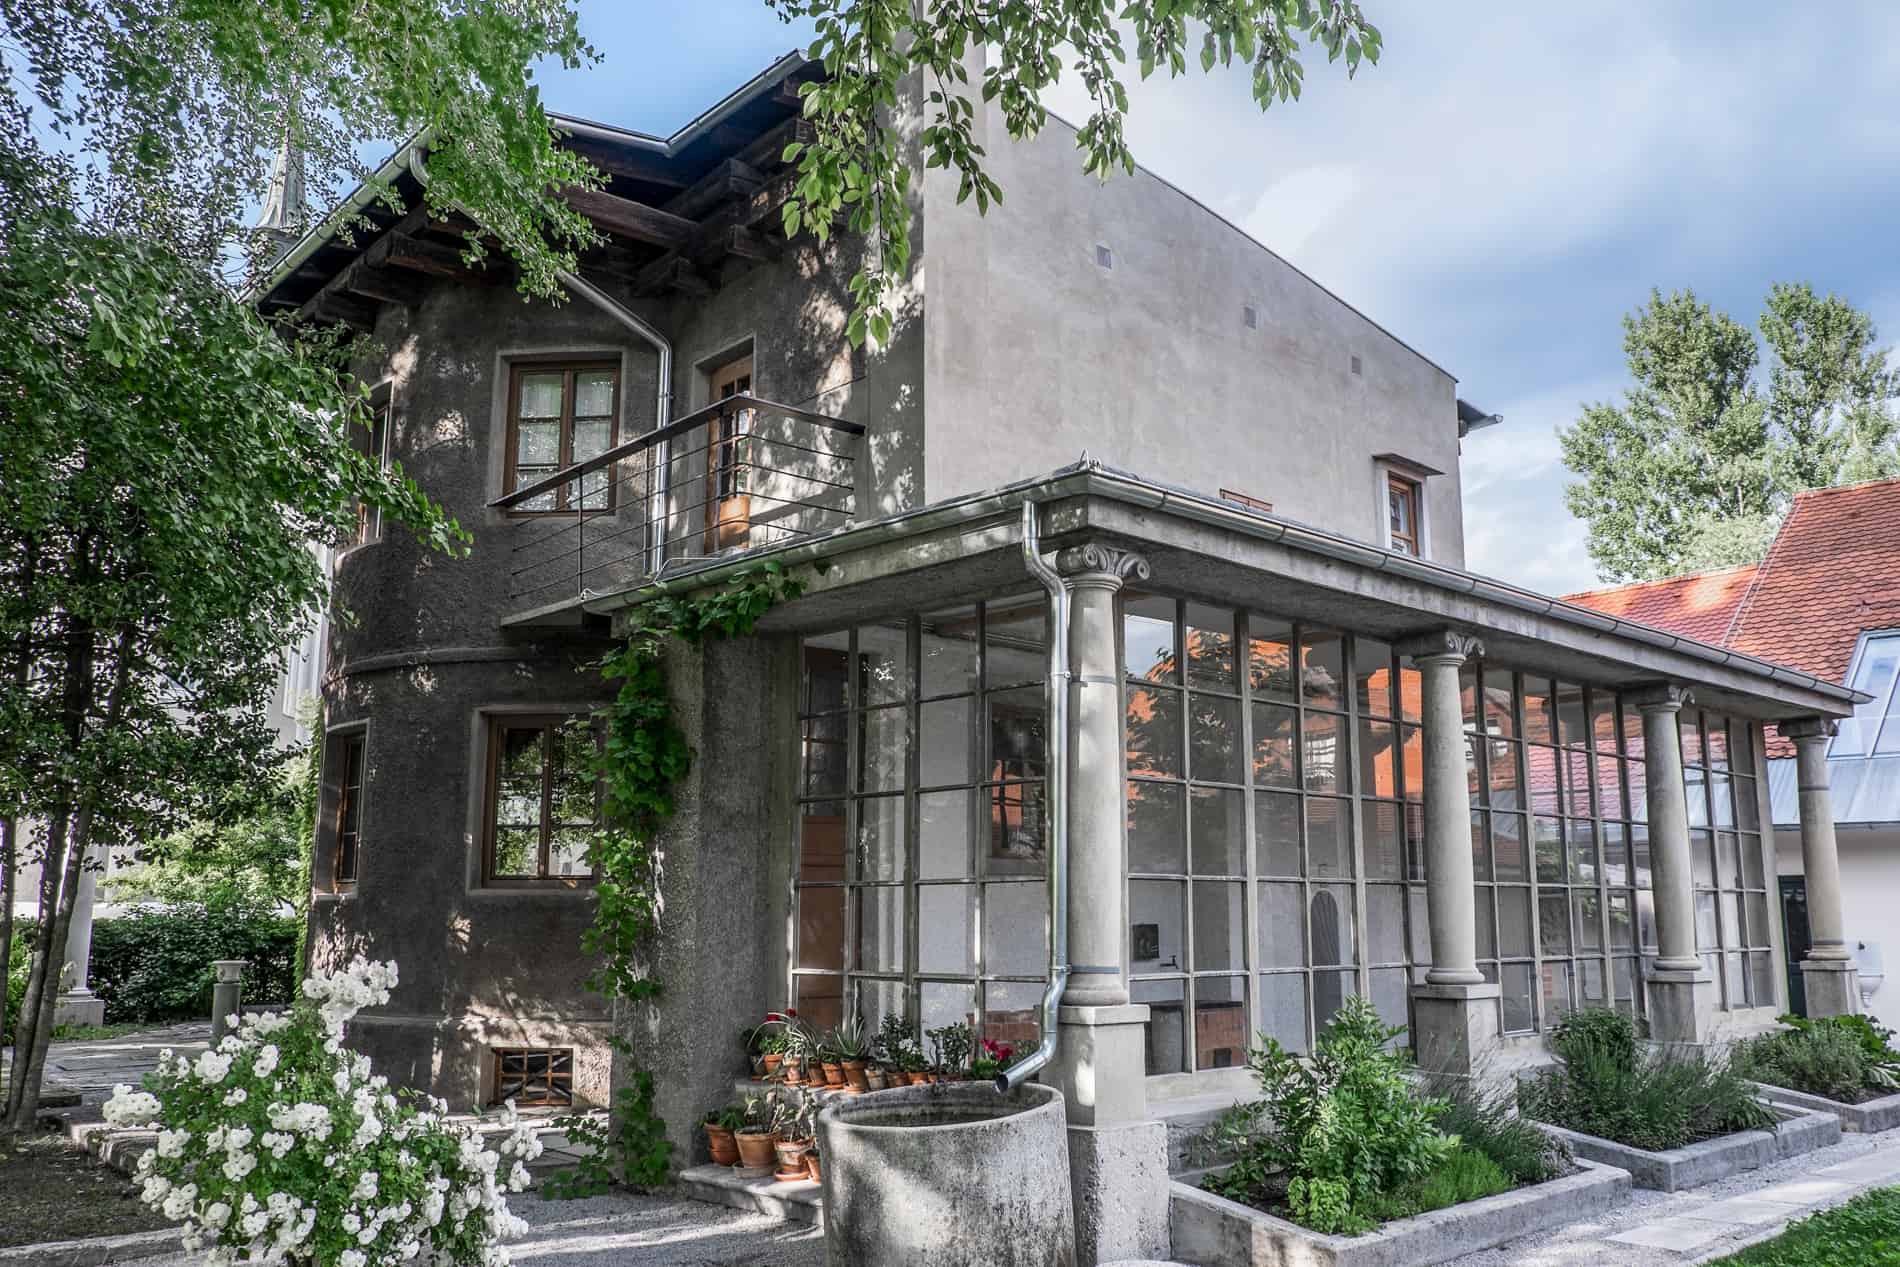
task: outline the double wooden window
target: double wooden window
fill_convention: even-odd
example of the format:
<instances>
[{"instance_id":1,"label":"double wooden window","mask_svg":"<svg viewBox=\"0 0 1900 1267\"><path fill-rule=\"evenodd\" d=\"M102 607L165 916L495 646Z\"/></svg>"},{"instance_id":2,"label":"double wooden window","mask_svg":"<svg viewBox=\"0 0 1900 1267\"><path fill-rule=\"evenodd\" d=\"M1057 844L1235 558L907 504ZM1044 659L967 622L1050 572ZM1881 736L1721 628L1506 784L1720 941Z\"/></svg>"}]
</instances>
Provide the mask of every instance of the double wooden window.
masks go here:
<instances>
[{"instance_id":1,"label":"double wooden window","mask_svg":"<svg viewBox=\"0 0 1900 1267\"><path fill-rule=\"evenodd\" d=\"M1387 474L1388 535L1389 549L1416 557L1421 556L1420 509L1420 485L1415 481L1399 474Z\"/></svg>"},{"instance_id":2,"label":"double wooden window","mask_svg":"<svg viewBox=\"0 0 1900 1267\"><path fill-rule=\"evenodd\" d=\"M359 731L339 737L338 765L339 791L336 807L334 868L333 879L337 886L354 884L358 877L361 843L362 795L366 746L364 733Z\"/></svg>"},{"instance_id":3,"label":"double wooden window","mask_svg":"<svg viewBox=\"0 0 1900 1267\"><path fill-rule=\"evenodd\" d=\"M351 446L379 466L386 467L389 461L389 434L391 407L386 397L373 407L367 425L354 430L351 435ZM356 525L350 545L360 545L379 540L381 533L380 509L359 499L356 506Z\"/></svg>"},{"instance_id":4,"label":"double wooden window","mask_svg":"<svg viewBox=\"0 0 1900 1267\"><path fill-rule=\"evenodd\" d=\"M586 715L538 715L495 718L490 725L486 801L485 879L498 884L581 880L593 874L586 853L598 819L598 795L594 767L597 736Z\"/></svg>"},{"instance_id":5,"label":"double wooden window","mask_svg":"<svg viewBox=\"0 0 1900 1267\"><path fill-rule=\"evenodd\" d=\"M519 490L606 451L618 442L618 368L612 361L568 364L525 363L514 366L509 397L506 490ZM615 497L609 468L603 468L533 498L515 508L520 513L545 513L577 510L612 510Z\"/></svg>"}]
</instances>

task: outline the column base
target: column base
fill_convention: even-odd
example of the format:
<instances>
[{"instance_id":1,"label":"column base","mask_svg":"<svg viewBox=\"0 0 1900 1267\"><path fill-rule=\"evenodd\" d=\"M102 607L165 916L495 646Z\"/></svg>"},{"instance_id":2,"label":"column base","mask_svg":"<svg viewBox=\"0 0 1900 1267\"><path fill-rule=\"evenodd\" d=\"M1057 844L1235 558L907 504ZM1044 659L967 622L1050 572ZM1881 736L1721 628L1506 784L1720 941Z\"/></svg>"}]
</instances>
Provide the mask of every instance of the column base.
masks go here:
<instances>
[{"instance_id":1,"label":"column base","mask_svg":"<svg viewBox=\"0 0 1900 1267\"><path fill-rule=\"evenodd\" d=\"M1651 968L1646 976L1650 1038L1657 1043L1706 1045L1711 1037L1716 1006L1714 980L1704 966L1691 969Z\"/></svg>"},{"instance_id":2,"label":"column base","mask_svg":"<svg viewBox=\"0 0 1900 1267\"><path fill-rule=\"evenodd\" d=\"M1467 1079L1478 1077L1498 1038L1498 1003L1501 986L1483 982L1474 984L1447 984L1429 983L1413 986L1412 993L1415 1030L1413 1036L1418 1068L1434 1076Z\"/></svg>"},{"instance_id":3,"label":"column base","mask_svg":"<svg viewBox=\"0 0 1900 1267\"><path fill-rule=\"evenodd\" d=\"M1857 1014L1860 1010L1857 963L1851 959L1835 960L1808 959L1800 963L1808 1015L1813 1018Z\"/></svg>"},{"instance_id":4,"label":"column base","mask_svg":"<svg viewBox=\"0 0 1900 1267\"><path fill-rule=\"evenodd\" d=\"M1095 1127L1147 1121L1145 1040L1149 1009L1145 1004L1124 1004L1116 1006L1061 1006L1058 1013L1059 1045L1046 1079L1062 1093L1070 1125Z\"/></svg>"},{"instance_id":5,"label":"column base","mask_svg":"<svg viewBox=\"0 0 1900 1267\"><path fill-rule=\"evenodd\" d=\"M105 1007L103 1000L86 990L63 993L55 998L54 1026L100 1026L104 1025Z\"/></svg>"},{"instance_id":6,"label":"column base","mask_svg":"<svg viewBox=\"0 0 1900 1267\"><path fill-rule=\"evenodd\" d=\"M1068 1130L1070 1171L1075 1217L1077 1267L1093 1267L1122 1260L1165 1260L1170 1256L1171 1244L1167 1126L1161 1121L1151 1120L1103 1127L1070 1126Z\"/></svg>"}]
</instances>

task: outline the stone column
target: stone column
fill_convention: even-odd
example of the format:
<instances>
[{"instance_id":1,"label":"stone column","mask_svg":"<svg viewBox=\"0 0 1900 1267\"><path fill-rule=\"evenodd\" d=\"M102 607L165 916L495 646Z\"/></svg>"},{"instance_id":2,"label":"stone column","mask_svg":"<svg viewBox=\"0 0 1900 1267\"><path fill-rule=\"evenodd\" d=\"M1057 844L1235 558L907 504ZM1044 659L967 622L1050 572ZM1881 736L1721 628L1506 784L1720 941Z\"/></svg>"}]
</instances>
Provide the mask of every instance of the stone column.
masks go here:
<instances>
[{"instance_id":1,"label":"stone column","mask_svg":"<svg viewBox=\"0 0 1900 1267\"><path fill-rule=\"evenodd\" d=\"M1048 1076L1066 1099L1079 1267L1125 1259L1166 1259L1170 1242L1166 1126L1150 1116L1146 1099L1145 1028L1150 1009L1130 1002L1123 954L1126 924L1125 793L1122 777L1123 716L1117 643L1116 596L1127 578L1147 579L1149 566L1140 556L1109 545L1093 543L1059 552L1055 564L1072 593L1068 641L1071 675L1068 731L1068 936L1071 973L1059 1013L1059 1045Z\"/></svg>"},{"instance_id":2,"label":"stone column","mask_svg":"<svg viewBox=\"0 0 1900 1267\"><path fill-rule=\"evenodd\" d=\"M1686 687L1663 683L1628 696L1643 718L1648 824L1659 954L1647 973L1651 1037L1660 1042L1702 1044L1708 1040L1715 1010L1713 980L1696 951L1693 869L1677 716L1692 695Z\"/></svg>"},{"instance_id":3,"label":"stone column","mask_svg":"<svg viewBox=\"0 0 1900 1267\"><path fill-rule=\"evenodd\" d=\"M1827 741L1837 730L1835 721L1812 716L1779 724L1780 733L1795 743L1803 863L1811 940L1807 958L1801 964L1809 1016L1818 1017L1852 1014L1859 1010L1856 961L1846 946L1841 909L1841 884L1826 751Z\"/></svg>"},{"instance_id":4,"label":"stone column","mask_svg":"<svg viewBox=\"0 0 1900 1267\"><path fill-rule=\"evenodd\" d=\"M104 1002L89 989L90 947L98 877L104 865L103 854L95 855L89 851L76 879L78 885L64 953L64 967L61 978L62 989L55 1001L55 1024L101 1026L104 1022Z\"/></svg>"},{"instance_id":5,"label":"stone column","mask_svg":"<svg viewBox=\"0 0 1900 1267\"><path fill-rule=\"evenodd\" d=\"M1459 670L1468 658L1482 654L1482 645L1469 634L1447 629L1401 641L1396 650L1411 658L1421 673L1424 813L1428 915L1432 962L1423 984L1414 987L1415 1046L1420 1067L1435 1074L1465 1078L1476 1075L1497 1037L1499 985L1487 982L1476 964L1475 893L1467 770L1467 743L1460 700Z\"/></svg>"},{"instance_id":6,"label":"stone column","mask_svg":"<svg viewBox=\"0 0 1900 1267\"><path fill-rule=\"evenodd\" d=\"M213 961L214 977L211 1028L211 1040L214 1045L233 1029L229 1019L239 1014L242 1006L242 977L248 961L240 960Z\"/></svg>"}]
</instances>

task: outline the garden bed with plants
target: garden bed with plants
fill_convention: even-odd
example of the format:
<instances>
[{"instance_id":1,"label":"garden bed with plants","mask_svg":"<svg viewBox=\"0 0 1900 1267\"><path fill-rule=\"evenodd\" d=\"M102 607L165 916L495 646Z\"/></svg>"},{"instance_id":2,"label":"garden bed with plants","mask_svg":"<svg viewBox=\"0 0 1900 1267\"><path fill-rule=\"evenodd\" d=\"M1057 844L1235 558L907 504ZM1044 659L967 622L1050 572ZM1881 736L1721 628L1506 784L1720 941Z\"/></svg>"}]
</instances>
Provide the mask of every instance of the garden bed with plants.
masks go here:
<instances>
[{"instance_id":1,"label":"garden bed with plants","mask_svg":"<svg viewBox=\"0 0 1900 1267\"><path fill-rule=\"evenodd\" d=\"M1613 1011L1594 1009L1569 1014L1554 1026L1547 1040L1557 1063L1519 1081L1518 1104L1579 1157L1628 1170L1637 1186L1670 1192L1698 1187L1839 1141L1840 1120L1832 1115L1764 1103L1756 1087L1725 1056L1693 1047L1644 1050L1630 1018Z\"/></svg>"},{"instance_id":2,"label":"garden bed with plants","mask_svg":"<svg viewBox=\"0 0 1900 1267\"><path fill-rule=\"evenodd\" d=\"M1234 1107L1207 1136L1204 1151L1231 1161L1203 1177L1200 1190L1177 1181L1171 1194L1174 1255L1214 1267L1291 1262L1391 1267L1435 1263L1601 1211L1628 1193L1629 1176L1613 1169L1574 1162L1559 1141L1513 1111L1506 1098L1486 1099L1467 1088L1422 1088L1413 1082L1405 1053L1391 1044L1404 1030L1386 1026L1369 1003L1353 998L1320 1035L1308 1061L1287 1052L1270 1038L1247 1057L1264 1093L1259 1101Z\"/></svg>"},{"instance_id":3,"label":"garden bed with plants","mask_svg":"<svg viewBox=\"0 0 1900 1267\"><path fill-rule=\"evenodd\" d=\"M1811 1020L1790 1015L1779 1018L1787 1028L1739 1042L1731 1054L1732 1065L1774 1103L1838 1115L1846 1132L1874 1133L1900 1126L1900 1053L1892 1045L1892 1031L1857 1015Z\"/></svg>"}]
</instances>

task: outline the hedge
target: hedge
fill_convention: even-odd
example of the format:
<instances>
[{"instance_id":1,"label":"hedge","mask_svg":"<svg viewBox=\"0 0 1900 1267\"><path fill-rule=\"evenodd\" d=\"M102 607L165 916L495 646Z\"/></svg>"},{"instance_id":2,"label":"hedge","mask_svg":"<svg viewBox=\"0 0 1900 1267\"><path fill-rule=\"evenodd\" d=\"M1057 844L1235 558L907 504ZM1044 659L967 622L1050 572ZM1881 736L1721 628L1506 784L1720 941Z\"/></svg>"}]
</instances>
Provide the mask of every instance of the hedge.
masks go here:
<instances>
[{"instance_id":1,"label":"hedge","mask_svg":"<svg viewBox=\"0 0 1900 1267\"><path fill-rule=\"evenodd\" d=\"M212 961L223 959L247 960L242 996L249 1003L285 1003L293 997L299 919L269 912L230 907L177 906L136 908L125 914L94 923L90 969L90 987L105 1003L106 1023L162 1023L209 1018L213 976Z\"/></svg>"}]
</instances>

